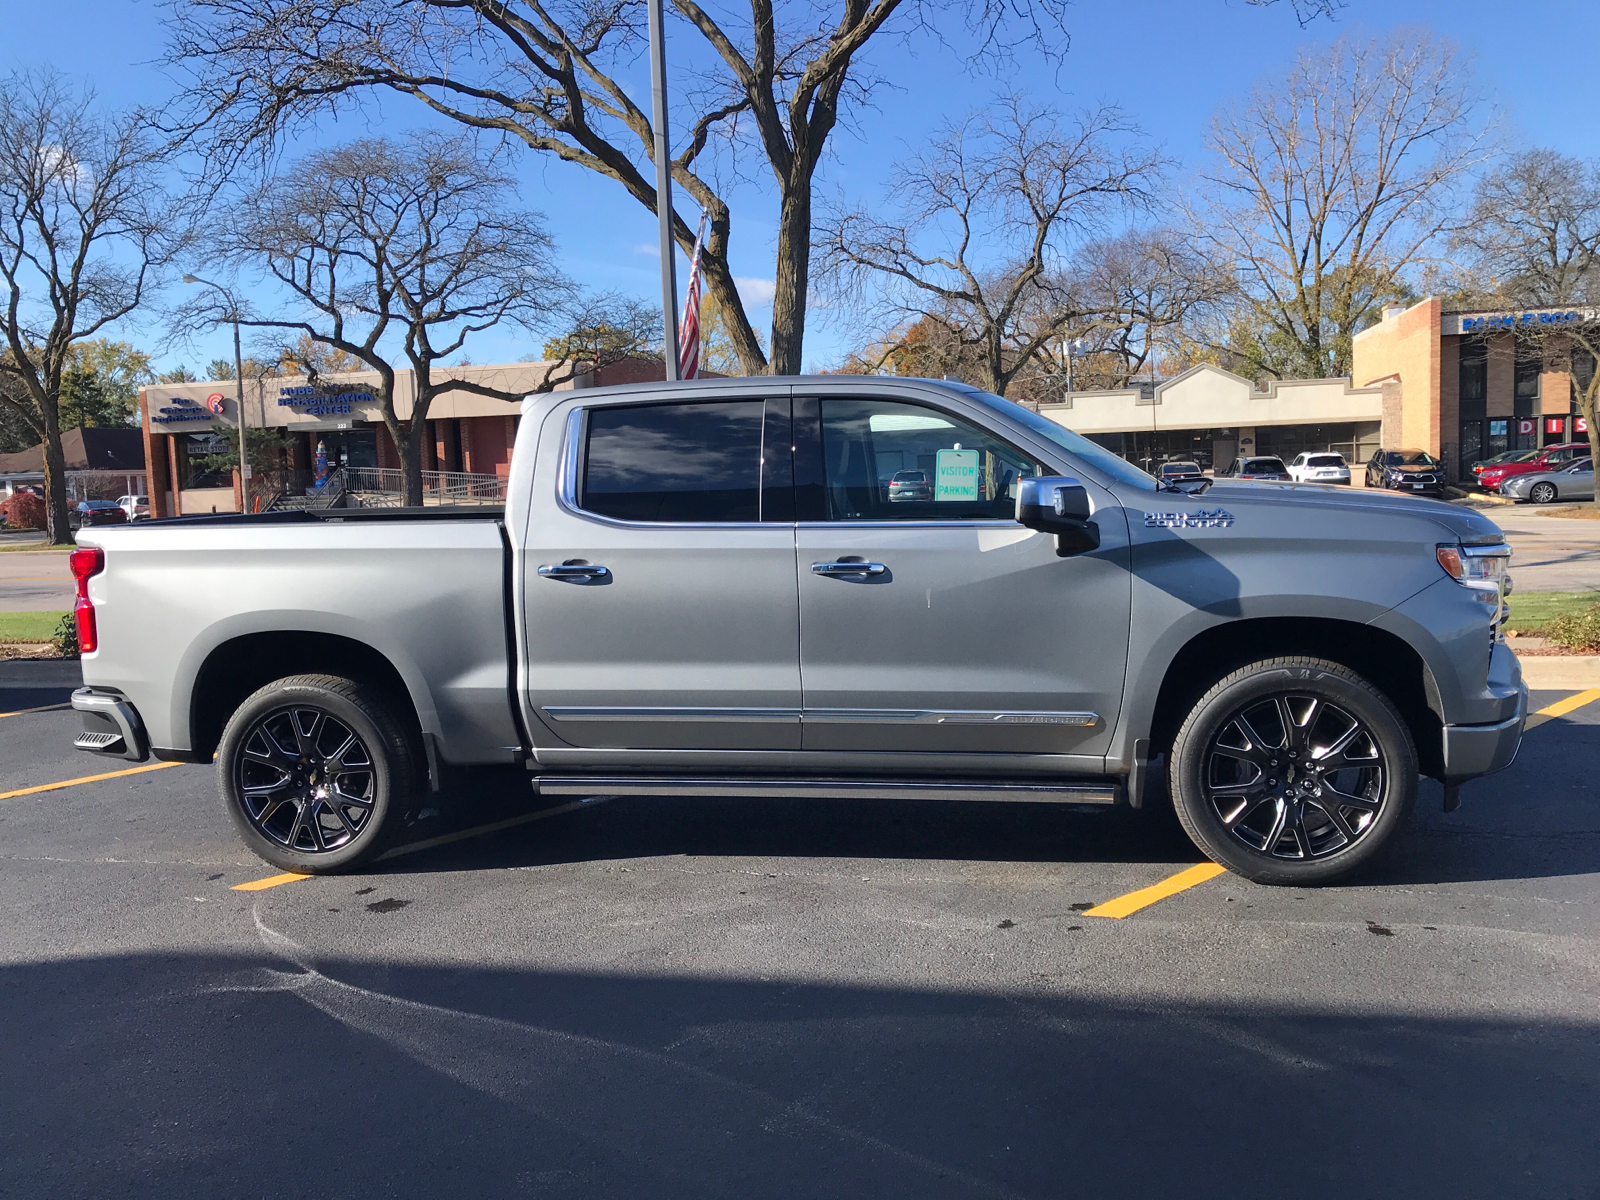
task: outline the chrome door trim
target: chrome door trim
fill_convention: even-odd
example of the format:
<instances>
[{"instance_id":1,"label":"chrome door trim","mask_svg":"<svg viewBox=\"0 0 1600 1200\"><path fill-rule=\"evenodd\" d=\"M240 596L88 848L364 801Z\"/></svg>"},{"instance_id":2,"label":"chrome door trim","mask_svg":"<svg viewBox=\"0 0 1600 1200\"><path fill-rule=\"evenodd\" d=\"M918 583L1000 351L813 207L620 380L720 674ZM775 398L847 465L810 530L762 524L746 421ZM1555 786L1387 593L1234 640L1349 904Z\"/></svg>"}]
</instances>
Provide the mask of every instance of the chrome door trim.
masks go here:
<instances>
[{"instance_id":1,"label":"chrome door trim","mask_svg":"<svg viewBox=\"0 0 1600 1200\"><path fill-rule=\"evenodd\" d=\"M578 404L568 414L561 453L556 493L558 505L568 514L582 519L617 528L634 529L669 530L791 529L792 522L648 522L623 520L595 513L581 508L576 495L578 468L581 452L584 415L590 408Z\"/></svg>"},{"instance_id":2,"label":"chrome door trim","mask_svg":"<svg viewBox=\"0 0 1600 1200\"><path fill-rule=\"evenodd\" d=\"M1061 783L1039 784L1009 781L956 781L778 778L714 778L536 775L535 784L538 794L553 796L715 796L744 798L919 799L952 801L1017 802L1113 805L1120 799L1120 786L1114 783Z\"/></svg>"},{"instance_id":3,"label":"chrome door trim","mask_svg":"<svg viewBox=\"0 0 1600 1200\"><path fill-rule=\"evenodd\" d=\"M1023 528L1015 520L1005 519L939 520L921 521L888 519L880 520L865 520L858 519L835 521L798 521L798 529L962 529L969 528L984 529L1005 528L1016 529Z\"/></svg>"},{"instance_id":4,"label":"chrome door trim","mask_svg":"<svg viewBox=\"0 0 1600 1200\"><path fill-rule=\"evenodd\" d=\"M685 707L544 706L539 711L555 722L631 722L756 723L799 723L802 710L785 708Z\"/></svg>"},{"instance_id":5,"label":"chrome door trim","mask_svg":"<svg viewBox=\"0 0 1600 1200\"><path fill-rule=\"evenodd\" d=\"M802 710L802 722L818 724L842 724L865 723L979 725L1046 725L1080 727L1091 727L1099 721L1099 715L1093 712L957 710L878 710L843 708L807 708Z\"/></svg>"}]
</instances>

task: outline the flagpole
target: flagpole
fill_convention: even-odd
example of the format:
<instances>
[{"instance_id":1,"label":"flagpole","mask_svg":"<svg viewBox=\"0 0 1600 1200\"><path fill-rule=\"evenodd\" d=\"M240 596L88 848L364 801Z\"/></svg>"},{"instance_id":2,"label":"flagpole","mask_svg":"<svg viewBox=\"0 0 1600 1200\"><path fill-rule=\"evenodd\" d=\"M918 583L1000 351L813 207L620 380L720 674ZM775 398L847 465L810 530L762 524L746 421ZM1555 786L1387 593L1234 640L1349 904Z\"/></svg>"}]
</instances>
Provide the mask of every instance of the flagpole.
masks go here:
<instances>
[{"instance_id":1,"label":"flagpole","mask_svg":"<svg viewBox=\"0 0 1600 1200\"><path fill-rule=\"evenodd\" d=\"M650 49L654 144L664 329L663 357L667 381L679 379L678 362L679 351L676 306L675 252L672 234L672 209L664 41L664 21L661 0L647 0Z\"/></svg>"}]
</instances>

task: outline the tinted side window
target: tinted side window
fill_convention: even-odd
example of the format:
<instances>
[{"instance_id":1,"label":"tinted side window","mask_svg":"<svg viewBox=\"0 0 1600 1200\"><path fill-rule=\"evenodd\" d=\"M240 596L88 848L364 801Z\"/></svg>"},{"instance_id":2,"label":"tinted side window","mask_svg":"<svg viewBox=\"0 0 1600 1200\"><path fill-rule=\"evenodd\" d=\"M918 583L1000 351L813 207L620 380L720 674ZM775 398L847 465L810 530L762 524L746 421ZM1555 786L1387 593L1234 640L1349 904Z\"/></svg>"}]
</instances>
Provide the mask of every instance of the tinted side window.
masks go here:
<instances>
[{"instance_id":1,"label":"tinted side window","mask_svg":"<svg viewBox=\"0 0 1600 1200\"><path fill-rule=\"evenodd\" d=\"M761 452L764 403L760 400L602 408L590 411L580 506L597 514L625 520L663 522L753 522L759 519Z\"/></svg>"},{"instance_id":2,"label":"tinted side window","mask_svg":"<svg viewBox=\"0 0 1600 1200\"><path fill-rule=\"evenodd\" d=\"M826 520L919 520L1010 519L1014 516L1017 478L1042 474L1041 465L963 419L926 407L894 400L821 400L820 416ZM929 488L891 487L895 474L910 471L926 476Z\"/></svg>"}]
</instances>

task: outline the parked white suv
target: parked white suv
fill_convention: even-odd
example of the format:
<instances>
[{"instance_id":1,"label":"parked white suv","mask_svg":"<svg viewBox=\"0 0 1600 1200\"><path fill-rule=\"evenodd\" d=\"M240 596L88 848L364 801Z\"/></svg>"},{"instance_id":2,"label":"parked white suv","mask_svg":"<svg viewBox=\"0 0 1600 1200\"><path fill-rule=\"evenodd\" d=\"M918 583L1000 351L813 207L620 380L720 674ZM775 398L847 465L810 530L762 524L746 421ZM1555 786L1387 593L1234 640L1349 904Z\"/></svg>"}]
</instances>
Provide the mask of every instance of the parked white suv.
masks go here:
<instances>
[{"instance_id":1,"label":"parked white suv","mask_svg":"<svg viewBox=\"0 0 1600 1200\"><path fill-rule=\"evenodd\" d=\"M1306 483L1351 484L1350 470L1342 455L1330 452L1305 452L1298 455L1288 467L1290 476L1295 482Z\"/></svg>"},{"instance_id":2,"label":"parked white suv","mask_svg":"<svg viewBox=\"0 0 1600 1200\"><path fill-rule=\"evenodd\" d=\"M125 495L120 497L117 502L127 515L129 521L149 518L150 514L149 503L149 497L140 495Z\"/></svg>"}]
</instances>

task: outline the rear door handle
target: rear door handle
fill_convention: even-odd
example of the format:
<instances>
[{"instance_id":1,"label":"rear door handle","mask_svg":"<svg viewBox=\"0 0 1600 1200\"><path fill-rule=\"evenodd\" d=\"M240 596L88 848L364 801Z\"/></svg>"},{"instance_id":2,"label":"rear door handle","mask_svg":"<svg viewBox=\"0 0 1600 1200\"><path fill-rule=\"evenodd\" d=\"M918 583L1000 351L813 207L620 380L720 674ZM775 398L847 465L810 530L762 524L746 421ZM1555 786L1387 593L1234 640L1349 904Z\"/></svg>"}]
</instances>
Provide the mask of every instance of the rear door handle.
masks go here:
<instances>
[{"instance_id":1,"label":"rear door handle","mask_svg":"<svg viewBox=\"0 0 1600 1200\"><path fill-rule=\"evenodd\" d=\"M880 563L839 561L813 563L811 568L814 574L822 576L841 576L860 575L875 576L884 574L887 569L885 565Z\"/></svg>"},{"instance_id":2,"label":"rear door handle","mask_svg":"<svg viewBox=\"0 0 1600 1200\"><path fill-rule=\"evenodd\" d=\"M606 566L586 564L547 564L538 566L537 572L540 577L559 579L604 578L609 576L610 572Z\"/></svg>"}]
</instances>

